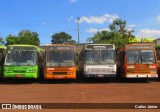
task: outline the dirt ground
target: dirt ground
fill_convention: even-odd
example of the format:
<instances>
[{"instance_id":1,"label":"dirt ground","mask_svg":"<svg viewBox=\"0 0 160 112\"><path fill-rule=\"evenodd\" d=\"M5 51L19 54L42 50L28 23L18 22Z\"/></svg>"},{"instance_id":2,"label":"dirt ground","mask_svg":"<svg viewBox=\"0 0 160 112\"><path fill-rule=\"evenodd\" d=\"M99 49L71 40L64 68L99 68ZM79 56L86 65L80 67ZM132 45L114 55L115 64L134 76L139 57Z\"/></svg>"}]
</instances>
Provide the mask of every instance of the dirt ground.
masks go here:
<instances>
[{"instance_id":1,"label":"dirt ground","mask_svg":"<svg viewBox=\"0 0 160 112\"><path fill-rule=\"evenodd\" d=\"M124 103L160 103L160 80L158 79L151 79L146 81L144 80L125 80L109 79L111 80L105 79L100 79L86 80L82 79L72 80L47 80L37 81L29 80L25 80L21 79L23 80L13 80L1 81L0 84L0 103L61 103L92 103L115 103L119 104ZM142 111L147 112L152 112L159 111L159 109L51 109L53 110L50 109L41 111L48 111L53 112L51 111L70 112L104 112L108 111L110 112L114 111L115 112L133 111L140 112ZM0 111L10 112L13 111L18 112L16 111L21 112L22 110L1 110ZM31 110L29 111L38 112L41 110ZM28 111L28 110L24 110L22 111Z\"/></svg>"}]
</instances>

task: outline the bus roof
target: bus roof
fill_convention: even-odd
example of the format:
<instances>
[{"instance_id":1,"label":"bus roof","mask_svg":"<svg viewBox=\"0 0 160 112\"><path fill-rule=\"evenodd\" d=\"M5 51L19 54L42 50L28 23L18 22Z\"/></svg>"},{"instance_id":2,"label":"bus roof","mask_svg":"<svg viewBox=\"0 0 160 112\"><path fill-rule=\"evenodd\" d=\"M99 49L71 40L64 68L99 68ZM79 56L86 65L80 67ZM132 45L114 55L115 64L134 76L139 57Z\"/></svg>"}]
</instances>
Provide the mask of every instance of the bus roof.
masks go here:
<instances>
[{"instance_id":1,"label":"bus roof","mask_svg":"<svg viewBox=\"0 0 160 112\"><path fill-rule=\"evenodd\" d=\"M92 49L96 50L94 49L99 50L115 50L115 48L114 44L86 44L84 47L85 50L94 50Z\"/></svg>"},{"instance_id":2,"label":"bus roof","mask_svg":"<svg viewBox=\"0 0 160 112\"><path fill-rule=\"evenodd\" d=\"M47 44L44 46L74 46L76 45L70 44Z\"/></svg>"},{"instance_id":3,"label":"bus roof","mask_svg":"<svg viewBox=\"0 0 160 112\"><path fill-rule=\"evenodd\" d=\"M113 45L114 47L114 44L87 44L84 46L91 45Z\"/></svg>"},{"instance_id":4,"label":"bus roof","mask_svg":"<svg viewBox=\"0 0 160 112\"><path fill-rule=\"evenodd\" d=\"M34 45L21 44L17 44L15 45L7 45L10 46L18 46L31 47L38 47Z\"/></svg>"},{"instance_id":5,"label":"bus roof","mask_svg":"<svg viewBox=\"0 0 160 112\"><path fill-rule=\"evenodd\" d=\"M126 44L128 45L124 45L127 46L156 46L153 44Z\"/></svg>"},{"instance_id":6,"label":"bus roof","mask_svg":"<svg viewBox=\"0 0 160 112\"><path fill-rule=\"evenodd\" d=\"M44 50L34 45L21 44L17 44L15 45L9 45L6 47L15 47L13 46L22 47L35 47L39 53L40 51L44 52Z\"/></svg>"},{"instance_id":7,"label":"bus roof","mask_svg":"<svg viewBox=\"0 0 160 112\"><path fill-rule=\"evenodd\" d=\"M4 46L0 46L0 49L6 49L8 47Z\"/></svg>"},{"instance_id":8,"label":"bus roof","mask_svg":"<svg viewBox=\"0 0 160 112\"><path fill-rule=\"evenodd\" d=\"M126 50L131 50L135 49L133 50L140 49L154 49L154 47L155 49L154 44L126 44L128 45L124 45L116 49L119 50L123 50L121 51Z\"/></svg>"}]
</instances>

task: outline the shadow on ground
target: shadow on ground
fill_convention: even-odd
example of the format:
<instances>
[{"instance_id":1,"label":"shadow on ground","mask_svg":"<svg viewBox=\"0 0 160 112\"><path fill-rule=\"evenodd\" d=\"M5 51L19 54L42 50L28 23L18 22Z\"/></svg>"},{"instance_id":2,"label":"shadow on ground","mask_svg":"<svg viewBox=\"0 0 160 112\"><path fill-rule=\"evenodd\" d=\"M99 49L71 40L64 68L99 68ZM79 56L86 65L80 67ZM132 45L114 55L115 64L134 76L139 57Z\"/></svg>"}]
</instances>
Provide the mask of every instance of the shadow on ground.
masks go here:
<instances>
[{"instance_id":1,"label":"shadow on ground","mask_svg":"<svg viewBox=\"0 0 160 112\"><path fill-rule=\"evenodd\" d=\"M124 79L120 78L122 79L114 78L86 78L82 77L82 76L77 70L77 78L75 79L58 79L60 80L55 79L51 80L39 79L2 79L0 80L0 84L102 84L107 83L105 84L116 83L124 84L127 83L147 83L156 82L160 82L160 79L159 78L149 79L126 79L122 78Z\"/></svg>"}]
</instances>

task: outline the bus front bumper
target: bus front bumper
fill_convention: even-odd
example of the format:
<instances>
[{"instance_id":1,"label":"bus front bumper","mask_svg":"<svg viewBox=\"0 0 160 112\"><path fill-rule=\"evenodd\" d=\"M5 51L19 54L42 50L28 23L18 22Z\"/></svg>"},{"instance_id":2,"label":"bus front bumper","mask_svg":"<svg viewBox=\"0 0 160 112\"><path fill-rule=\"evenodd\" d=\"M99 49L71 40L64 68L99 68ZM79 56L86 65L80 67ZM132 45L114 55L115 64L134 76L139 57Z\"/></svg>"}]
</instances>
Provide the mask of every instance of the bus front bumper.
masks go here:
<instances>
[{"instance_id":1,"label":"bus front bumper","mask_svg":"<svg viewBox=\"0 0 160 112\"><path fill-rule=\"evenodd\" d=\"M158 74L128 74L127 73L126 78L158 78Z\"/></svg>"},{"instance_id":2,"label":"bus front bumper","mask_svg":"<svg viewBox=\"0 0 160 112\"><path fill-rule=\"evenodd\" d=\"M38 77L37 73L5 73L4 76L4 78L38 78Z\"/></svg>"},{"instance_id":3,"label":"bus front bumper","mask_svg":"<svg viewBox=\"0 0 160 112\"><path fill-rule=\"evenodd\" d=\"M43 76L45 77L43 78L48 79L76 79L76 75L53 75L47 74Z\"/></svg>"},{"instance_id":4,"label":"bus front bumper","mask_svg":"<svg viewBox=\"0 0 160 112\"><path fill-rule=\"evenodd\" d=\"M84 74L84 77L88 78L87 77L89 78L90 77L103 77L101 78L108 77L116 77L116 74Z\"/></svg>"}]
</instances>

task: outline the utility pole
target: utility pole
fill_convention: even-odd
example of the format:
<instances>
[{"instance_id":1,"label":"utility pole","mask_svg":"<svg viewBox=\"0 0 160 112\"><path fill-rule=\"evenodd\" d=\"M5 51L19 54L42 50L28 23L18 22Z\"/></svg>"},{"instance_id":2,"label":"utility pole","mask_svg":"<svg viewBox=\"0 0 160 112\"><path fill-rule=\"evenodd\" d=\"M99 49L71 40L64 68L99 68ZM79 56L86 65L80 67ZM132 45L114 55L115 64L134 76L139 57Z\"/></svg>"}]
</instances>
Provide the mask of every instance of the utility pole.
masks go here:
<instances>
[{"instance_id":1,"label":"utility pole","mask_svg":"<svg viewBox=\"0 0 160 112\"><path fill-rule=\"evenodd\" d=\"M80 44L80 18L78 16L77 20L78 26L78 44Z\"/></svg>"}]
</instances>

